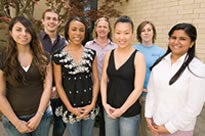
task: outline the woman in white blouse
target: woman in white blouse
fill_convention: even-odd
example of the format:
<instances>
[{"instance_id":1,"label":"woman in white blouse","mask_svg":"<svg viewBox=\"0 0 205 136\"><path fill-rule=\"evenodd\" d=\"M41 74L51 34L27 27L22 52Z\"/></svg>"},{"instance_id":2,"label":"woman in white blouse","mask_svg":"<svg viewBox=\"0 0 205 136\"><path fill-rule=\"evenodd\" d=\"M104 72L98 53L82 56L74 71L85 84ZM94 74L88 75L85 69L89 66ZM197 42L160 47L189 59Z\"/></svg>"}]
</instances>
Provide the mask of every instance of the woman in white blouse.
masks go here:
<instances>
[{"instance_id":1,"label":"woman in white blouse","mask_svg":"<svg viewBox=\"0 0 205 136\"><path fill-rule=\"evenodd\" d=\"M205 90L204 92L205 84L205 66L200 60L195 57L195 50L197 34L196 28L191 24L185 23L181 23L174 26L168 33L169 37L168 49L164 56L161 57L151 68L152 70L148 86L148 94L146 99L145 114L146 120L151 131L157 136L193 136L193 130L196 122L196 118L199 114L203 106L205 98Z\"/></svg>"}]
</instances>

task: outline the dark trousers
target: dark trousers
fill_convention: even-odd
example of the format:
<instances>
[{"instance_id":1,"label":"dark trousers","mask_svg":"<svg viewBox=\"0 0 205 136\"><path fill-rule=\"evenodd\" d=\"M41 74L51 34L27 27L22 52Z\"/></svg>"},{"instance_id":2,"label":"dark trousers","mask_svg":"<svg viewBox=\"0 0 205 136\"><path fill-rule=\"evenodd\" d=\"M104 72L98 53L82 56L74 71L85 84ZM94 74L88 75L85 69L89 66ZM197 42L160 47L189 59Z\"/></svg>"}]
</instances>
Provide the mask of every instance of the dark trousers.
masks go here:
<instances>
[{"instance_id":1,"label":"dark trousers","mask_svg":"<svg viewBox=\"0 0 205 136\"><path fill-rule=\"evenodd\" d=\"M105 125L104 114L104 110L101 100L101 96L99 93L97 104L99 105L100 109L98 117L99 119L99 136L105 136Z\"/></svg>"},{"instance_id":2,"label":"dark trousers","mask_svg":"<svg viewBox=\"0 0 205 136\"><path fill-rule=\"evenodd\" d=\"M61 105L61 101L58 97L57 99L51 99L51 105L53 113L53 130L52 135L55 136L63 136L65 128L66 128L66 124L63 122L61 117L57 117L55 114L55 109L59 106Z\"/></svg>"}]
</instances>

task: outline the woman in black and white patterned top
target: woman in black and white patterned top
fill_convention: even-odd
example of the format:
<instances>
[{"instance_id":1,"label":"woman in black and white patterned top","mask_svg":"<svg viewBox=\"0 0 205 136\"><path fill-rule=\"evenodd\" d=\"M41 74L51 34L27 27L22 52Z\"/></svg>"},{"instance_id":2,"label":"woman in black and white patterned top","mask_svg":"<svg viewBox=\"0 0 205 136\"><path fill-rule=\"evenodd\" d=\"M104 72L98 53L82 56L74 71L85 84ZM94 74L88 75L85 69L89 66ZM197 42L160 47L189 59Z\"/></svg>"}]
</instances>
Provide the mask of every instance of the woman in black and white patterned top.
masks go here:
<instances>
[{"instance_id":1,"label":"woman in black and white patterned top","mask_svg":"<svg viewBox=\"0 0 205 136\"><path fill-rule=\"evenodd\" d=\"M63 121L68 124L67 125L69 136L91 136L94 124L94 119L98 113L98 109L96 105L96 102L99 89L99 85L97 69L96 54L94 50L87 48L83 47L82 42L84 40L86 28L84 23L82 19L78 17L72 17L67 23L65 27L65 38L69 41L68 46L57 52L53 55L54 67L54 73L56 85L57 90L61 99L63 103L59 106L55 112L57 116L62 116Z\"/></svg>"}]
</instances>

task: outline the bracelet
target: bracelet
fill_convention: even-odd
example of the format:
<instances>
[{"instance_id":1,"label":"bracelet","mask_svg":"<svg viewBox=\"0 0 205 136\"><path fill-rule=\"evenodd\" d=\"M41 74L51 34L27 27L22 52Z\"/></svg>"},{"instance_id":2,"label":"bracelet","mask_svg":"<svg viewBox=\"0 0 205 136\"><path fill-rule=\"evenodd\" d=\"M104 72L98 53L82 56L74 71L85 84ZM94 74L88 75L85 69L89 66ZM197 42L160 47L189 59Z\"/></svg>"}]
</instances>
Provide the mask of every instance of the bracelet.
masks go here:
<instances>
[{"instance_id":1,"label":"bracelet","mask_svg":"<svg viewBox=\"0 0 205 136\"><path fill-rule=\"evenodd\" d=\"M39 114L43 116L44 114L44 112L36 112Z\"/></svg>"}]
</instances>

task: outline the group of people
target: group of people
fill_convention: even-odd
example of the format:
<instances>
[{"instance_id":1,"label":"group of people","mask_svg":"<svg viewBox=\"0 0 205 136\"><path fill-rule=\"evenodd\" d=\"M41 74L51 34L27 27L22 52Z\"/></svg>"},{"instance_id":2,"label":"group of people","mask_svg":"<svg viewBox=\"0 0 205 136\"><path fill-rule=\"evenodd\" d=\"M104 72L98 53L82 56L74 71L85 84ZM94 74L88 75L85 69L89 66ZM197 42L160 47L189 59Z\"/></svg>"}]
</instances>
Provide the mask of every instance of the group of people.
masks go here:
<instances>
[{"instance_id":1,"label":"group of people","mask_svg":"<svg viewBox=\"0 0 205 136\"><path fill-rule=\"evenodd\" d=\"M20 16L13 18L9 25L9 35L8 44L5 50L1 51L0 56L0 109L3 114L2 118L4 127L9 136L48 136L51 120L53 120L53 136L62 136L66 128L69 136L92 136L94 126L96 117L99 117L100 131L100 136L183 136L193 136L196 120L202 109L205 99L205 91L203 90L205 81L205 65L195 55L197 32L195 27L189 23L179 23L172 27L168 34L168 46L166 51L155 44L156 36L156 29L152 22L148 21L143 21L137 28L137 38L139 45L132 45L134 37L134 24L130 17L126 16L121 16L115 21L113 29L113 42L112 37L111 25L108 18L102 17L96 20L93 31L93 40L86 42L85 37L87 33L86 23L83 18L75 16L69 18L64 27L64 36L59 35L57 30L60 22L58 13L52 9L48 9L43 13L42 20L44 30L37 35L32 24L27 18Z\"/></svg>"}]
</instances>

